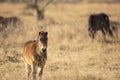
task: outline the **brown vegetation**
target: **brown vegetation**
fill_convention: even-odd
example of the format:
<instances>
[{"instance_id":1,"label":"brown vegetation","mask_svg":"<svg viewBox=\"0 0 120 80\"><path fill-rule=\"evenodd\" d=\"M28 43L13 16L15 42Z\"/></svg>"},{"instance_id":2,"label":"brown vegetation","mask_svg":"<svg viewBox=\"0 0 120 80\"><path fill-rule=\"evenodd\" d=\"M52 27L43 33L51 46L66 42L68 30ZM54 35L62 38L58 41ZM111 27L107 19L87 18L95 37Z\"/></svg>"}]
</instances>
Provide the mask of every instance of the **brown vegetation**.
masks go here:
<instances>
[{"instance_id":1,"label":"brown vegetation","mask_svg":"<svg viewBox=\"0 0 120 80\"><path fill-rule=\"evenodd\" d=\"M71 4L62 4L50 5L45 13L46 16L44 21L36 21L32 10L29 10L23 11L24 7L25 9L25 4L19 4L21 5L16 4L2 3L4 4L0 4L0 11L1 11L0 15L6 16L19 16L22 21L24 21L24 26L19 27L17 28L13 28L13 26L9 27L7 27L5 31L0 32L0 80L26 80L26 78L24 64L22 55L23 51L23 45L26 41L30 40L35 39L38 34L39 30L44 30L48 32L49 33L48 38L49 38L48 45L48 56L47 61L43 75L43 80L119 80L120 78L120 43L119 39L115 40L111 38L107 37L109 41L107 42L109 43L102 43L98 41L101 40L102 36L100 32L97 32L97 36L95 41L93 43L89 42L89 38L87 28L88 28L87 23L88 25L88 18L90 14L103 12L107 13L111 21L114 21L120 23L120 4L75 4L77 5ZM118 28L118 34L120 29L120 25L115 26ZM31 15L23 14L23 12L33 14ZM120 37L120 35L117 36ZM6 36L5 38L3 37Z\"/></svg>"}]
</instances>

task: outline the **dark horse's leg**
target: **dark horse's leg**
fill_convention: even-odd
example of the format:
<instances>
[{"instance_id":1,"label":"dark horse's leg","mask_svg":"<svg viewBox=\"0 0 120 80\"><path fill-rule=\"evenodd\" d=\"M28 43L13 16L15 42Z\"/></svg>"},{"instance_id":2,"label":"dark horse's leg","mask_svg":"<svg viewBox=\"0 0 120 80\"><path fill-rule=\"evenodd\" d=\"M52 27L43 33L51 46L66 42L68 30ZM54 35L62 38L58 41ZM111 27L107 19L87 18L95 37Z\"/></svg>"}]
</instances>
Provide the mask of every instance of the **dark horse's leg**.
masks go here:
<instances>
[{"instance_id":1,"label":"dark horse's leg","mask_svg":"<svg viewBox=\"0 0 120 80\"><path fill-rule=\"evenodd\" d=\"M103 16L105 20L106 25L105 23L104 28L107 34L108 33L112 38L113 36L113 34L111 29L110 28L110 21L108 16L106 15Z\"/></svg>"},{"instance_id":2,"label":"dark horse's leg","mask_svg":"<svg viewBox=\"0 0 120 80\"><path fill-rule=\"evenodd\" d=\"M90 38L91 38L91 40L92 42L95 37L95 34L96 32L89 28L88 30Z\"/></svg>"},{"instance_id":3,"label":"dark horse's leg","mask_svg":"<svg viewBox=\"0 0 120 80\"><path fill-rule=\"evenodd\" d=\"M103 36L103 41L106 41L106 34L104 30L105 29L101 29Z\"/></svg>"},{"instance_id":4,"label":"dark horse's leg","mask_svg":"<svg viewBox=\"0 0 120 80\"><path fill-rule=\"evenodd\" d=\"M107 34L108 33L112 38L113 36L113 34L112 30L111 30L109 25L106 25L104 28Z\"/></svg>"},{"instance_id":5,"label":"dark horse's leg","mask_svg":"<svg viewBox=\"0 0 120 80\"><path fill-rule=\"evenodd\" d=\"M108 32L111 37L113 37L113 33L112 30L108 29Z\"/></svg>"}]
</instances>

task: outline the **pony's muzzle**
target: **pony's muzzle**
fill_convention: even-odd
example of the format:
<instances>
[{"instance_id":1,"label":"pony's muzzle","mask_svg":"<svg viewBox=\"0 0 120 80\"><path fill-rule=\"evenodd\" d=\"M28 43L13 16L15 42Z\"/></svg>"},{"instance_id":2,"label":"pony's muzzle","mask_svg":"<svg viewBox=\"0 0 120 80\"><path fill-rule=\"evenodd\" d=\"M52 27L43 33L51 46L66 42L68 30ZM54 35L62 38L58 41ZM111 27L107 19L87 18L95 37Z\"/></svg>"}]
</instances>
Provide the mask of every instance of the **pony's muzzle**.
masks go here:
<instances>
[{"instance_id":1,"label":"pony's muzzle","mask_svg":"<svg viewBox=\"0 0 120 80\"><path fill-rule=\"evenodd\" d=\"M46 48L42 48L42 52L46 52Z\"/></svg>"}]
</instances>

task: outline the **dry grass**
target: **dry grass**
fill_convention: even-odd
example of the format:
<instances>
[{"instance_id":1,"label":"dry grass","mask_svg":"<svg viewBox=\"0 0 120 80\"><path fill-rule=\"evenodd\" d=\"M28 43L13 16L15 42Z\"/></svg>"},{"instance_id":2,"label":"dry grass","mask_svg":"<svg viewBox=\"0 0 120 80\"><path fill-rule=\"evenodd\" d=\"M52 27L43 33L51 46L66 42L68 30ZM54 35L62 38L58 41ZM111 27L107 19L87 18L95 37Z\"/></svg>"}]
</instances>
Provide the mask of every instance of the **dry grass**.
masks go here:
<instances>
[{"instance_id":1,"label":"dry grass","mask_svg":"<svg viewBox=\"0 0 120 80\"><path fill-rule=\"evenodd\" d=\"M14 27L10 28L10 27L6 30L6 34L3 30L0 34L5 34L8 36L4 38L2 36L1 39L5 39L6 40L1 40L0 55L0 80L26 80L25 74L25 70L22 55L23 43L27 41L32 39L36 39L36 37L39 31L43 30L48 31L49 38L48 57L47 63L45 67L43 76L43 80L119 80L120 78L120 43L118 40L113 43L110 42L106 43L98 42L102 39L100 31L97 35L96 39L93 43L89 42L89 39L87 31L87 24L88 16L93 13L105 12L106 13L110 16L110 20L115 21L120 23L120 4L68 4L64 4L50 5L47 9L45 13L46 17L44 21L39 21L38 23L35 19L33 11L31 10L24 11L24 9L25 5L23 4L17 5L19 4L15 4L3 3L5 4L0 4L0 11L1 11L0 15L7 16L13 16L13 15L17 16L23 20L24 22L24 26L20 26L20 28L14 29Z\"/></svg>"}]
</instances>

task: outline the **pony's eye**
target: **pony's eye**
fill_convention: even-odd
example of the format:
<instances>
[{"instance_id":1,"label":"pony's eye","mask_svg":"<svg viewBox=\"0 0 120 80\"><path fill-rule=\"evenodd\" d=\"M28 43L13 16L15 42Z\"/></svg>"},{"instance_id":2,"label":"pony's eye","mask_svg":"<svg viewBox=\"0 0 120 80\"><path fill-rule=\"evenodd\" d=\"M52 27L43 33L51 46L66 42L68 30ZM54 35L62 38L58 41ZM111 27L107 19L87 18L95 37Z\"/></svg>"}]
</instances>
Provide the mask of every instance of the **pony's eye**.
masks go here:
<instances>
[{"instance_id":1,"label":"pony's eye","mask_svg":"<svg viewBox=\"0 0 120 80\"><path fill-rule=\"evenodd\" d=\"M43 38L40 38L40 41L43 41Z\"/></svg>"}]
</instances>

